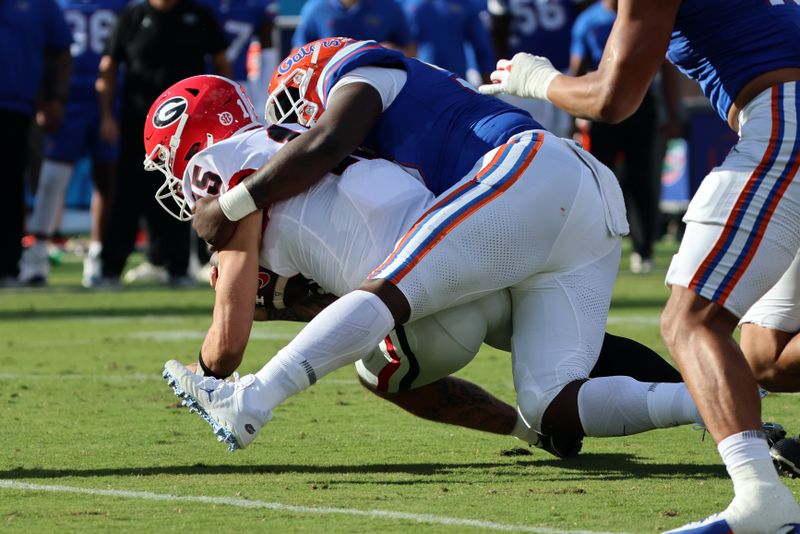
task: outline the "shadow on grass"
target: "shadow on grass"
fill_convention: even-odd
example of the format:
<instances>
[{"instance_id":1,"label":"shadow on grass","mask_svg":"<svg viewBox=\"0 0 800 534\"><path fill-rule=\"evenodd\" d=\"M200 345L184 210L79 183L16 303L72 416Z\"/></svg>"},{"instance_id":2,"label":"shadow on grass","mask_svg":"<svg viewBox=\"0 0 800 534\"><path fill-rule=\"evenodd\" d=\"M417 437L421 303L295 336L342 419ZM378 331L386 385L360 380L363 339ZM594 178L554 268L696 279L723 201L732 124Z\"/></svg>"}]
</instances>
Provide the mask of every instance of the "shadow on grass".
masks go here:
<instances>
[{"instance_id":1,"label":"shadow on grass","mask_svg":"<svg viewBox=\"0 0 800 534\"><path fill-rule=\"evenodd\" d=\"M118 306L110 304L106 306L83 308L71 308L45 309L35 308L11 310L0 310L0 320L57 319L100 318L105 319L118 317L173 316L210 316L212 305L186 305L174 306L155 305L150 307Z\"/></svg>"},{"instance_id":2,"label":"shadow on grass","mask_svg":"<svg viewBox=\"0 0 800 534\"><path fill-rule=\"evenodd\" d=\"M638 461L635 455L602 453L598 454L585 454L573 459L512 460L507 462L362 464L334 465L283 465L271 464L249 465L209 465L205 464L107 468L27 468L19 467L0 472L0 479L52 479L72 477L131 477L170 475L228 475L311 474L315 475L360 474L370 475L395 474L418 476L452 475L461 472L465 474L479 470L489 471L495 476L518 477L538 468L548 468L538 480L565 481L574 481L576 477L588 480L654 479L726 479L727 474L722 466L672 463L645 463ZM442 482L438 480L414 479L413 483ZM410 481L381 481L387 484L406 484ZM363 483L347 479L347 483Z\"/></svg>"}]
</instances>

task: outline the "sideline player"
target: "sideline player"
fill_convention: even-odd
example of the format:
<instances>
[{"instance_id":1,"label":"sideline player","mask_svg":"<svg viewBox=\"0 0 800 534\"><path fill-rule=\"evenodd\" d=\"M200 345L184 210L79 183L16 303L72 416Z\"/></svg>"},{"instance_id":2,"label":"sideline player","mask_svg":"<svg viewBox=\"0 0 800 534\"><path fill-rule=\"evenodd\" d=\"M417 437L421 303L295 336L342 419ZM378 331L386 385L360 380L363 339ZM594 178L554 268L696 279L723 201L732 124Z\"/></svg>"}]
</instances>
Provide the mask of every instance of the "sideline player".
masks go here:
<instances>
[{"instance_id":1,"label":"sideline player","mask_svg":"<svg viewBox=\"0 0 800 534\"><path fill-rule=\"evenodd\" d=\"M45 284L50 270L47 252L47 245L55 230L63 204L67 186L74 169L75 162L88 154L92 156L92 177L95 186L91 202L92 222L90 243L83 270L83 285L88 287L97 282L101 275L100 257L103 227L107 218L110 190L112 186L117 152L116 146L102 140L99 134L100 116L97 92L95 88L99 64L107 38L115 23L117 14L127 5L128 0L61 0L59 4L72 33L71 53L73 66L64 119L59 129L45 137L45 158L41 167L33 211L29 220L29 229L37 241L22 254L19 280L26 284Z\"/></svg>"},{"instance_id":2,"label":"sideline player","mask_svg":"<svg viewBox=\"0 0 800 534\"><path fill-rule=\"evenodd\" d=\"M213 10L223 29L228 45L226 55L232 70L232 78L242 85L250 96L256 110L263 110L268 90L269 81L278 61L277 48L274 44L272 36L275 18L278 13L278 2L273 0L200 0L201 3ZM248 72L248 52L255 37L260 45L260 53L258 60L257 77L250 78Z\"/></svg>"},{"instance_id":3,"label":"sideline player","mask_svg":"<svg viewBox=\"0 0 800 534\"><path fill-rule=\"evenodd\" d=\"M529 52L549 57L557 69L563 73L569 70L571 31L577 16L590 4L592 0L550 0L546 1L526 0L488 0L488 11L491 16L491 28L497 57L508 57L520 52ZM569 137L573 128L573 118L567 113L546 101L534 101L509 95L503 97L504 100L529 112L550 131L561 137Z\"/></svg>"},{"instance_id":4,"label":"sideline player","mask_svg":"<svg viewBox=\"0 0 800 534\"><path fill-rule=\"evenodd\" d=\"M620 121L636 110L665 54L671 62L699 84L717 112L741 138L724 162L706 177L691 202L685 218L688 228L666 277L671 293L661 320L662 335L675 358L715 440L734 485L735 497L727 509L699 525L687 525L686 530L706 528L730 529L735 532L774 532L786 524L800 524L800 508L789 490L777 478L770 462L770 451L760 427L760 407L756 381L732 334L740 318L759 300L786 275L796 279L798 270L792 266L800 248L800 184L794 179L800 162L800 134L798 130L800 63L800 5L794 2L750 0L619 0L618 15L597 71L577 78L559 74L546 58L522 54L501 61L492 76L496 84L480 88L487 93L505 92L549 101L575 115L595 120ZM748 332L756 336L744 345L770 343L767 330ZM782 285L784 292L797 282Z\"/></svg>"},{"instance_id":5,"label":"sideline player","mask_svg":"<svg viewBox=\"0 0 800 534\"><path fill-rule=\"evenodd\" d=\"M420 320L462 303L475 302L505 288L508 276L520 280L511 289L512 355L520 412L527 424L537 430L543 410L568 382L581 381L575 415L588 436L620 435L693 420L696 415L682 385L648 384L618 376L586 380L597 359L619 254L619 239L607 227L623 222L605 208L623 209L614 177L578 148L541 131L527 133L512 141L507 149L524 148L528 136L548 135L535 146L540 158L552 158L561 172L552 172L538 160L526 163L543 173L534 178L509 160L512 177L507 185L488 175L479 188L492 183L510 194L498 196L504 205L476 211L490 214L490 219L467 218L439 242L453 252L474 250L471 260L482 268L497 259L505 260L503 269L469 273L457 267L462 257L433 250L424 257L455 277L440 282L457 284L449 295L435 287L439 282L432 279L428 291L412 293L422 307L414 318ZM436 201L406 172L382 160L358 160L350 156L336 169L342 178L329 174L308 193L272 206L265 232L261 213L248 215L220 255L221 272L212 325L202 347L201 361L240 360L251 329L261 233L265 233L260 257L279 273L312 275L335 293L349 292L408 227L416 220L433 220L442 207L457 207L452 194ZM221 379L198 376L176 361L167 362L166 375L191 407L199 410L233 448L247 445L271 416L271 408L334 369L366 357L396 326L391 312L373 292L351 291L319 314L294 341L260 371L231 384ZM180 187L179 212L188 217L194 195L219 194L269 158L278 156L254 118L243 114L245 96L240 92L236 102L218 86L228 81L203 76L180 83L154 102L150 117L162 117L165 109L181 109L158 127L147 127L147 167L160 170L168 177L159 195L162 203ZM298 213L317 220L315 235L297 221ZM599 183L615 192L613 202L604 202ZM208 96L228 104L223 112L203 100ZM424 224L417 223L406 236L425 234ZM529 276L529 261L544 268L538 275ZM486 243L475 234L475 225L488 230ZM531 241L505 238L510 233L524 232ZM345 269L343 257L364 264ZM219 127L217 117L225 116L229 131ZM309 237L322 246L298 246ZM510 227L497 221L509 218L521 224ZM533 204L550 206L543 217ZM338 323L333 332L325 332L332 318ZM352 304L366 298L366 311ZM514 187L522 182L530 184L527 191ZM274 233L284 234L276 238L288 248L280 250ZM473 342L475 352L486 333ZM475 182L469 178L462 182L470 189ZM508 176L499 165L495 174ZM555 311L568 309L556 320ZM226 141L232 130L241 132ZM566 193L559 192L566 181Z\"/></svg>"}]
</instances>

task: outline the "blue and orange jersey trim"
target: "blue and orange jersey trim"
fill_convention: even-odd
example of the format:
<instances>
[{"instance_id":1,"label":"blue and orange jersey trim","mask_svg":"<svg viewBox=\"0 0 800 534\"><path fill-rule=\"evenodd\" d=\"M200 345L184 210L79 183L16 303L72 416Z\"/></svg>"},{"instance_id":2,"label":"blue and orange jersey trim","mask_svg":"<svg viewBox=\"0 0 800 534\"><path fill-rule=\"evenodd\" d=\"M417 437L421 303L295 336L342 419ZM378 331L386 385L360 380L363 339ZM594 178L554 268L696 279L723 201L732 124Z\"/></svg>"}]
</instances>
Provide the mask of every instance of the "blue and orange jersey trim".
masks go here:
<instances>
[{"instance_id":1,"label":"blue and orange jersey trim","mask_svg":"<svg viewBox=\"0 0 800 534\"><path fill-rule=\"evenodd\" d=\"M731 266L709 299L720 305L724 304L752 261L778 204L797 173L800 162L800 132L794 131L790 157L778 163L780 153L783 148L786 126L784 119L785 92L786 84L774 86L771 90L771 109L772 121L770 138L764 155L739 195L726 221L722 232L712 249L701 263L690 283L688 288L699 294L705 289L711 277L715 273L726 254L729 254L738 237L740 242L744 236L744 245ZM749 229L742 225L746 212L753 209L757 209L754 222ZM769 188L760 207L755 204L756 194L765 187ZM793 104L796 110L800 110L800 94L796 90ZM767 181L768 176L776 174L776 179Z\"/></svg>"},{"instance_id":2,"label":"blue and orange jersey trim","mask_svg":"<svg viewBox=\"0 0 800 534\"><path fill-rule=\"evenodd\" d=\"M400 240L394 250L382 264L370 274L368 278L385 278L396 285L410 271L446 236L463 221L481 208L507 191L525 172L535 157L543 143L544 135L540 133L534 133L529 142L522 144L515 140L501 146L488 164L484 167L471 179L465 182L434 204ZM414 247L403 261L398 262L399 255L406 252L409 245Z\"/></svg>"}]
</instances>

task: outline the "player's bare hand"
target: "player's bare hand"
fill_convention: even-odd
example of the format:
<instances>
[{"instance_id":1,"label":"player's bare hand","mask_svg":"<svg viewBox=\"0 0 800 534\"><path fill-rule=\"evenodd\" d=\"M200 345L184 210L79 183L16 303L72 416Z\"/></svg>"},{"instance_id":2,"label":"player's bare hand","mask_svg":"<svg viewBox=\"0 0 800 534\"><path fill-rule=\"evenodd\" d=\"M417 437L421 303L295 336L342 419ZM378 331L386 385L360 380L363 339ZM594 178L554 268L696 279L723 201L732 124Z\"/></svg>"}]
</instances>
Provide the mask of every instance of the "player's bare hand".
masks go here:
<instances>
[{"instance_id":1,"label":"player's bare hand","mask_svg":"<svg viewBox=\"0 0 800 534\"><path fill-rule=\"evenodd\" d=\"M234 234L237 224L227 219L222 210L216 197L199 198L195 203L194 214L192 221L192 225L199 237L204 240L217 250L223 248Z\"/></svg>"},{"instance_id":2,"label":"player's bare hand","mask_svg":"<svg viewBox=\"0 0 800 534\"><path fill-rule=\"evenodd\" d=\"M102 117L100 125L100 135L102 140L110 144L114 144L117 142L119 135L119 127L117 122L112 116Z\"/></svg>"},{"instance_id":3,"label":"player's bare hand","mask_svg":"<svg viewBox=\"0 0 800 534\"><path fill-rule=\"evenodd\" d=\"M60 125L62 121L64 113L64 103L58 100L52 100L43 103L36 114L36 122L45 132L50 133L54 132Z\"/></svg>"}]
</instances>

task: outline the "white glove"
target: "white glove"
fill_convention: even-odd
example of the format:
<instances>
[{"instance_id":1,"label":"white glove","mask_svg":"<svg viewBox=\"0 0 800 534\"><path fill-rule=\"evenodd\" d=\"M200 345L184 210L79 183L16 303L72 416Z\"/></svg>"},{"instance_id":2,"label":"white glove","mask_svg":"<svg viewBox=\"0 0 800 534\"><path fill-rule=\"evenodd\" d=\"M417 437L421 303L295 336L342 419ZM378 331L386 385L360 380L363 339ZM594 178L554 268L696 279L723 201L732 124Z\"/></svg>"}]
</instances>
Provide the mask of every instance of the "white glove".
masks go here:
<instances>
[{"instance_id":1,"label":"white glove","mask_svg":"<svg viewBox=\"0 0 800 534\"><path fill-rule=\"evenodd\" d=\"M498 61L496 70L490 74L490 78L493 83L479 86L479 91L484 94L491 95L496 95L500 93L506 93L525 98L533 98L547 100L547 91L551 82L560 73L547 58L524 53L518 53L510 61L502 59Z\"/></svg>"}]
</instances>

